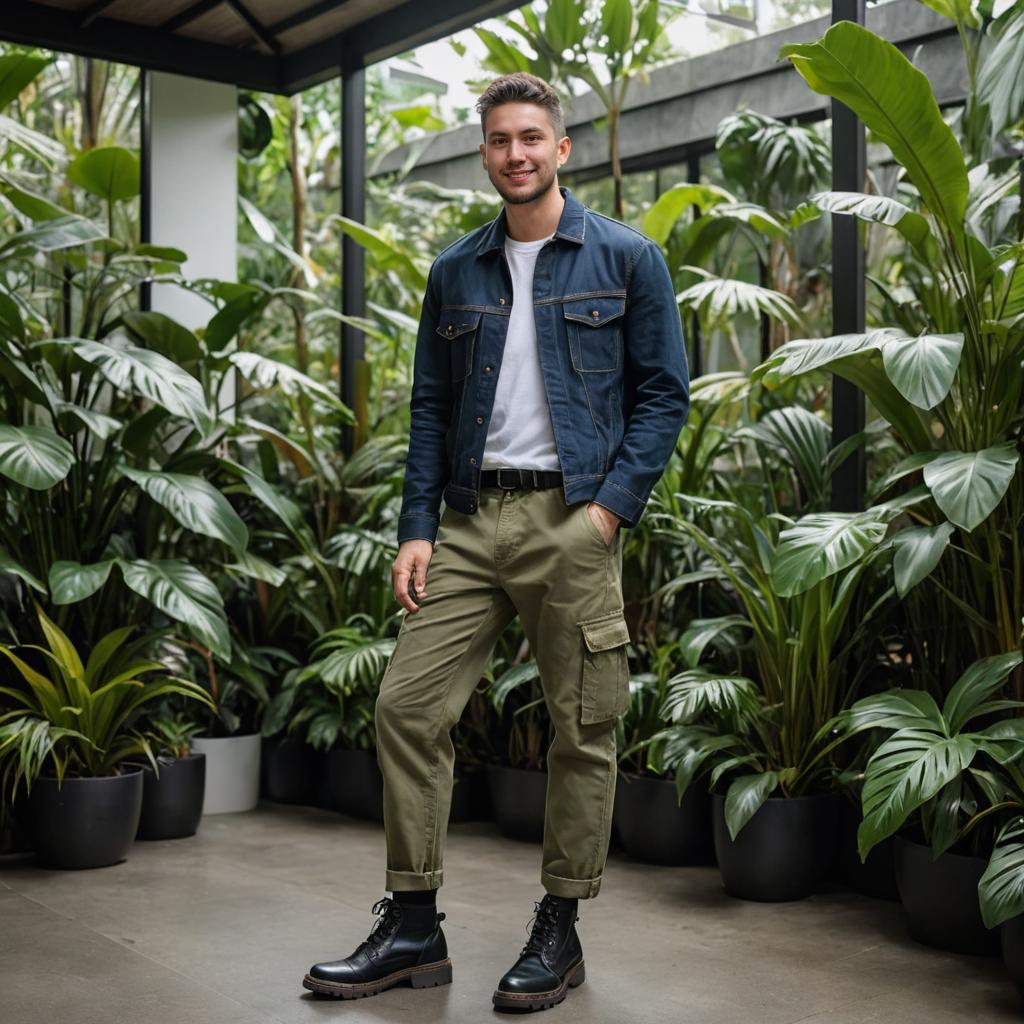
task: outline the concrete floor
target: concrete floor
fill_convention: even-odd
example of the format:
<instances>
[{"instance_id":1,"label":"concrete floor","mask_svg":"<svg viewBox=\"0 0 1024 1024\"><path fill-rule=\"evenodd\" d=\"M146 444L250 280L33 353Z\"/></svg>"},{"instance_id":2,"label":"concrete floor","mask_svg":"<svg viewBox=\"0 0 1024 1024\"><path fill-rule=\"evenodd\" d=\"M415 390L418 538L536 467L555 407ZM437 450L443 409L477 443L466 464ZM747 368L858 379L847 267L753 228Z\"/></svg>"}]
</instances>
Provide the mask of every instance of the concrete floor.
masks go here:
<instances>
[{"instance_id":1,"label":"concrete floor","mask_svg":"<svg viewBox=\"0 0 1024 1024\"><path fill-rule=\"evenodd\" d=\"M0 1023L11 1024L302 1024L306 1022L476 1022L501 1018L489 1003L494 984L519 953L539 890L539 848L499 838L490 824L452 826L442 899L455 984L423 991L401 986L368 1000L344 1002L315 997L300 986L310 963L347 955L371 928L369 908L382 893L383 834L378 826L314 809L264 805L256 813L207 817L194 839L135 844L125 864L83 872L50 872L25 859L0 861ZM673 869L643 865L612 854L600 898L580 908L588 981L543 1019L618 1024L948 1024L1021 1021L1021 1005L998 960L942 954L906 938L900 906L837 891L792 904L752 904L724 896L715 868Z\"/></svg>"}]
</instances>

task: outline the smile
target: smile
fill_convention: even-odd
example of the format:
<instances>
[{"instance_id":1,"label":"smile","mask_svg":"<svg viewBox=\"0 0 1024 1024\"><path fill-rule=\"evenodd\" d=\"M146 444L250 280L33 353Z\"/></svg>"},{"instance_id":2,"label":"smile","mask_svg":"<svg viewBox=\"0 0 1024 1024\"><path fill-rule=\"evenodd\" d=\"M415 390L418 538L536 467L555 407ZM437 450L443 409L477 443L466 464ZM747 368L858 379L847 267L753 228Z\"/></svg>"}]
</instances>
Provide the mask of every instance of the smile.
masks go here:
<instances>
[{"instance_id":1,"label":"smile","mask_svg":"<svg viewBox=\"0 0 1024 1024\"><path fill-rule=\"evenodd\" d=\"M514 182L523 182L533 171L524 171L522 172L506 172L506 176L510 178Z\"/></svg>"}]
</instances>

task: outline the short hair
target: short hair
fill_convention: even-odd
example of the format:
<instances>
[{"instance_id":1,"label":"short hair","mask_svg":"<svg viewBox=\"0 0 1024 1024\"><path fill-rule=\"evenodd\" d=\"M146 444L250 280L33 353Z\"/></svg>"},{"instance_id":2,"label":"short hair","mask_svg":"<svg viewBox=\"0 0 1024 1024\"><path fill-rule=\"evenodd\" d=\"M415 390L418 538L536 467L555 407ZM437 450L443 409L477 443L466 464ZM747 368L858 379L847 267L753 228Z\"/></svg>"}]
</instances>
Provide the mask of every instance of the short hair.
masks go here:
<instances>
[{"instance_id":1,"label":"short hair","mask_svg":"<svg viewBox=\"0 0 1024 1024\"><path fill-rule=\"evenodd\" d=\"M521 71L499 77L490 83L477 101L476 108L481 117L481 125L486 140L486 121L488 113L495 107L512 102L537 104L545 109L557 141L565 135L565 123L559 95L546 81L530 73Z\"/></svg>"}]
</instances>

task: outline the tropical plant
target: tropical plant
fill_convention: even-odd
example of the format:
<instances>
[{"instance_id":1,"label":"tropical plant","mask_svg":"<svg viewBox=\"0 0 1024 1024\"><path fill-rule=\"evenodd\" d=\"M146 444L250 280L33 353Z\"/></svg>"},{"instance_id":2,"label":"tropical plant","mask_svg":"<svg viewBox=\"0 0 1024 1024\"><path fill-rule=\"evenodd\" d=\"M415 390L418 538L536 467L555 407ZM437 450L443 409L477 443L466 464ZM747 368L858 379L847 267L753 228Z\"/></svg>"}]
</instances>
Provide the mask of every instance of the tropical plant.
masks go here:
<instances>
[{"instance_id":1,"label":"tropical plant","mask_svg":"<svg viewBox=\"0 0 1024 1024\"><path fill-rule=\"evenodd\" d=\"M27 791L48 766L60 781L66 776L98 777L111 774L128 758L142 754L156 765L150 739L134 725L143 705L171 694L208 704L206 693L193 682L168 676L164 664L145 658L158 636L149 633L129 642L134 626L116 628L96 642L85 661L65 633L36 604L35 611L47 646L25 644L16 649L37 651L42 656L46 671L39 671L6 644L0 644L0 651L21 678L13 685L0 687L0 695L17 706L0 714L0 759L2 792L12 800L20 788Z\"/></svg>"},{"instance_id":2,"label":"tropical plant","mask_svg":"<svg viewBox=\"0 0 1024 1024\"><path fill-rule=\"evenodd\" d=\"M995 815L1022 807L1020 796L1024 791L1024 773L1018 762L1024 752L1024 718L1007 718L1003 713L1024 708L1024 702L998 697L1009 674L1023 662L1020 650L980 660L967 669L946 696L941 709L929 693L919 690L895 690L862 699L838 716L831 727L840 740L874 729L890 733L871 755L864 772L862 795L863 818L858 831L858 847L863 860L875 845L916 818L936 858L953 847L972 841L976 851L986 852L989 845L978 826Z\"/></svg>"},{"instance_id":3,"label":"tropical plant","mask_svg":"<svg viewBox=\"0 0 1024 1024\"><path fill-rule=\"evenodd\" d=\"M188 714L182 708L174 708L165 700L157 711L143 716L143 721L151 747L157 756L164 755L182 759L190 754L191 741L203 728Z\"/></svg>"},{"instance_id":4,"label":"tropical plant","mask_svg":"<svg viewBox=\"0 0 1024 1024\"><path fill-rule=\"evenodd\" d=\"M679 643L689 667L667 681L662 716L672 723L657 736L649 757L656 771L675 770L679 798L698 775L709 773L711 787L727 781L725 815L733 838L774 791L787 798L831 788L838 770L833 754L838 745L826 725L848 703L871 665L870 649L881 617L893 598L893 588L876 581L888 550L884 543L889 522L899 515L899 505L879 506L859 514L819 513L793 520L776 513L757 515L727 500L691 498L687 499L713 521L710 529L684 517L675 521L673 529L697 545L706 558L704 579L718 579L736 604L729 614L694 621ZM744 671L742 639L749 637L752 674ZM719 653L711 667L704 663L708 650Z\"/></svg>"},{"instance_id":5,"label":"tropical plant","mask_svg":"<svg viewBox=\"0 0 1024 1024\"><path fill-rule=\"evenodd\" d=\"M987 927L992 928L1024 913L1024 817L1018 815L1004 825L997 836L989 863L978 885L979 902L983 920ZM1024 809L1024 795L1018 794L1018 809Z\"/></svg>"},{"instance_id":6,"label":"tropical plant","mask_svg":"<svg viewBox=\"0 0 1024 1024\"><path fill-rule=\"evenodd\" d=\"M840 22L816 43L785 46L782 51L813 89L848 104L900 163L917 193L916 209L890 198L856 193L823 193L812 197L817 209L891 226L906 240L920 285L907 321L855 335L793 341L776 352L754 375L773 385L819 369L837 373L860 387L903 444L906 457L886 476L880 493L920 473L930 498L910 511L915 523L898 541L896 585L901 597L927 578L929 599L913 618L909 638L921 648L918 662L926 672L956 674L980 656L999 654L1016 646L1024 608L1024 476L1019 469L1024 410L1024 250L1016 223L1004 213L1019 204L1019 183L995 165L969 175L961 145L943 119L926 77L895 47L854 23ZM954 619L964 624L953 647L942 639ZM1024 672L1015 669L1016 696L1024 696Z\"/></svg>"}]
</instances>

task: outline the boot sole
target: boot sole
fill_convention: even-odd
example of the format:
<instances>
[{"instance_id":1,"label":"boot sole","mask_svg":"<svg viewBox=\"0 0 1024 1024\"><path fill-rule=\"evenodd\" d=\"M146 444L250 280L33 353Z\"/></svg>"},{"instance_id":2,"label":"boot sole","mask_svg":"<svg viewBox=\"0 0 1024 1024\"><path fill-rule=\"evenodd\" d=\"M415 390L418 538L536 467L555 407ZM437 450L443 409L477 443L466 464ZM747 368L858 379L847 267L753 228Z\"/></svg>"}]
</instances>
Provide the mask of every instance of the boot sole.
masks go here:
<instances>
[{"instance_id":1,"label":"boot sole","mask_svg":"<svg viewBox=\"0 0 1024 1024\"><path fill-rule=\"evenodd\" d=\"M344 999L354 999L373 996L402 982L408 980L413 988L424 988L450 984L452 980L452 965L450 959L434 963L416 966L398 971L372 982L357 984L338 983L316 978L307 973L303 980L303 987L318 994Z\"/></svg>"},{"instance_id":2,"label":"boot sole","mask_svg":"<svg viewBox=\"0 0 1024 1024\"><path fill-rule=\"evenodd\" d=\"M513 993L497 990L493 994L492 1001L495 1008L525 1011L543 1010L554 1007L565 999L569 988L576 988L585 982L585 964L582 959L575 965L569 968L561 985L555 989L539 993Z\"/></svg>"}]
</instances>

